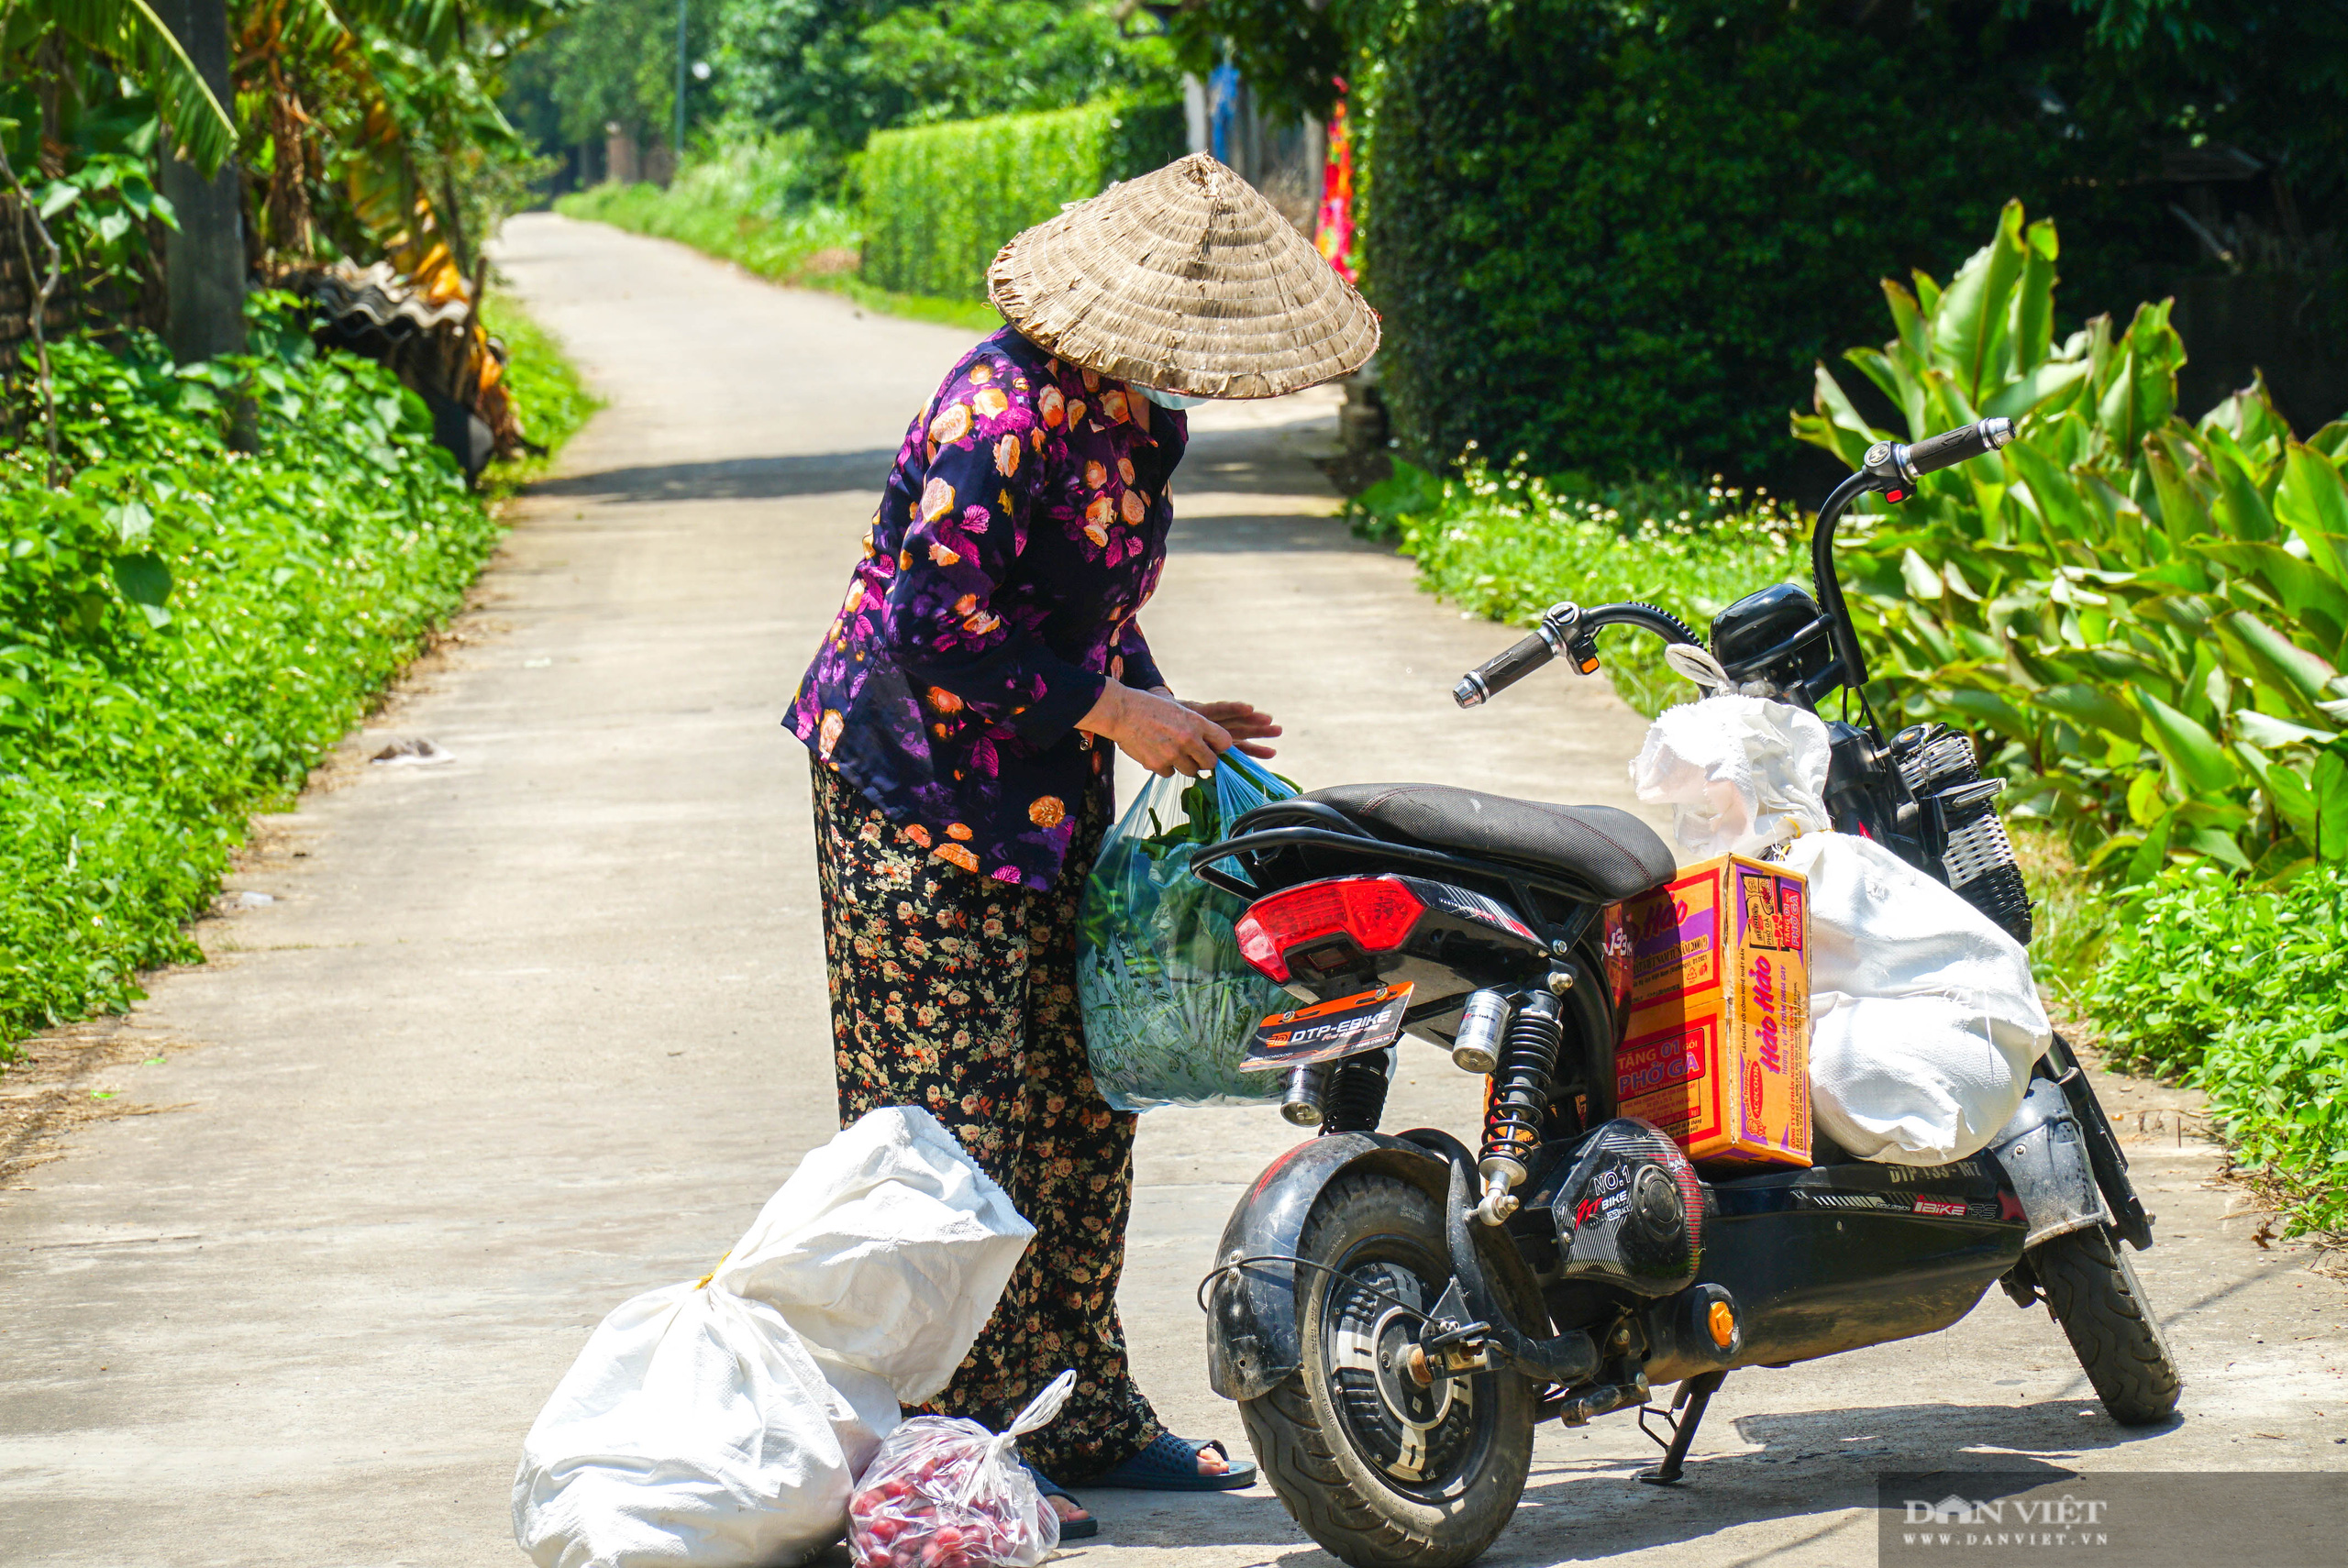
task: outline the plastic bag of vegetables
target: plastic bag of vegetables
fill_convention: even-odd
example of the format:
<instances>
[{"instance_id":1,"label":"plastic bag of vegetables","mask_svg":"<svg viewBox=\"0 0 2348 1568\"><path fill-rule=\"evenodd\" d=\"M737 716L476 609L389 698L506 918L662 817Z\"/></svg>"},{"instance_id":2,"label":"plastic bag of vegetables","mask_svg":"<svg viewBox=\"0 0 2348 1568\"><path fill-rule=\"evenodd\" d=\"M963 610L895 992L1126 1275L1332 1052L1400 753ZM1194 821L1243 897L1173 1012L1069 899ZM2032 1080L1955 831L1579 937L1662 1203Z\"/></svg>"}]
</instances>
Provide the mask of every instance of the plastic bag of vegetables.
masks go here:
<instances>
[{"instance_id":1,"label":"plastic bag of vegetables","mask_svg":"<svg viewBox=\"0 0 2348 1568\"><path fill-rule=\"evenodd\" d=\"M1288 993L1250 966L1239 953L1233 927L1246 907L1243 900L1200 879L1191 868L1198 850L1224 836L1224 824L1263 801L1293 795L1295 787L1234 751L1208 778L1152 778L1107 835L1083 894L1078 984L1091 1070L1103 1097L1114 1108L1134 1112L1168 1105L1200 1107L1276 1103L1286 1083L1279 1073L1240 1074L1238 1066L1262 1017L1294 1005Z\"/></svg>"}]
</instances>

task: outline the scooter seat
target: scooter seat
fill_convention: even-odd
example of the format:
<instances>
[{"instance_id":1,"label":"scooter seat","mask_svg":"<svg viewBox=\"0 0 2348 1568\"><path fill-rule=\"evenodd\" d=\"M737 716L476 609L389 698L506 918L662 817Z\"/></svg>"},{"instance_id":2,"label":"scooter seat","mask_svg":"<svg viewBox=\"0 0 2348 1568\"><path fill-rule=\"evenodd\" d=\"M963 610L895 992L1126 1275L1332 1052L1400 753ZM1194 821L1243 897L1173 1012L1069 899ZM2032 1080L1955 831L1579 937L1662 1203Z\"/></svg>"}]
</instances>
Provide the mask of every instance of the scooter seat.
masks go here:
<instances>
[{"instance_id":1,"label":"scooter seat","mask_svg":"<svg viewBox=\"0 0 2348 1568\"><path fill-rule=\"evenodd\" d=\"M1633 896L1668 880L1678 869L1673 855L1653 828L1624 810L1597 805L1567 806L1499 796L1449 786L1403 783L1347 785L1309 791L1300 799L1324 804L1352 821L1385 836L1475 857L1570 872L1611 902Z\"/></svg>"}]
</instances>

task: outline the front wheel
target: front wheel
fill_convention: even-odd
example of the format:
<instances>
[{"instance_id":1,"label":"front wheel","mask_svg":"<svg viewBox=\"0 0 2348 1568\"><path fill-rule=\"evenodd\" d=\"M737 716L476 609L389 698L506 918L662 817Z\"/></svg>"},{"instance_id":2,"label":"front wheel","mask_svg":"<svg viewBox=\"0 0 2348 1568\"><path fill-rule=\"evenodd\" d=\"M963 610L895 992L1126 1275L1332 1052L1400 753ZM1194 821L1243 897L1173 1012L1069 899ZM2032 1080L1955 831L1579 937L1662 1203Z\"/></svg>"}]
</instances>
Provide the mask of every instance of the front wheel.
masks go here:
<instances>
[{"instance_id":1,"label":"front wheel","mask_svg":"<svg viewBox=\"0 0 2348 1568\"><path fill-rule=\"evenodd\" d=\"M2123 1425L2152 1425L2168 1419L2179 1400L2182 1384L2165 1341L2127 1254L2101 1228L2092 1226L2048 1240L2031 1253L2032 1266L2043 1286L2050 1311L2065 1331L2082 1367L2110 1415Z\"/></svg>"},{"instance_id":2,"label":"front wheel","mask_svg":"<svg viewBox=\"0 0 2348 1568\"><path fill-rule=\"evenodd\" d=\"M1523 1375L1498 1370L1420 1388L1404 1371L1402 1353L1419 1338L1420 1314L1433 1309L1451 1277L1439 1206L1423 1190L1392 1176L1361 1172L1336 1180L1323 1195L1300 1242L1300 1255L1335 1272L1299 1268L1302 1366L1266 1396L1241 1402L1241 1416L1265 1475L1298 1523L1321 1545L1354 1568L1456 1568L1482 1553L1512 1518L1529 1470L1535 1410L1534 1390Z\"/></svg>"}]
</instances>

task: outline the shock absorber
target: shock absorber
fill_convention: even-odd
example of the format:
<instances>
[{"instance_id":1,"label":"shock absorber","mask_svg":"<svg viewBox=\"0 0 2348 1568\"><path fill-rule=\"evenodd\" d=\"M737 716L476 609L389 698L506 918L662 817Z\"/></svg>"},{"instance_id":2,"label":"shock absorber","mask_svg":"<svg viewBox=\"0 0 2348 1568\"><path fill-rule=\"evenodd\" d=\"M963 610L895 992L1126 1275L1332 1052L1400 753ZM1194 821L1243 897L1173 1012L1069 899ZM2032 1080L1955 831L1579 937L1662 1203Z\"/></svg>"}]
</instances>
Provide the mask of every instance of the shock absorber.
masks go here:
<instances>
[{"instance_id":1,"label":"shock absorber","mask_svg":"<svg viewBox=\"0 0 2348 1568\"><path fill-rule=\"evenodd\" d=\"M1309 1064L1290 1069L1280 1110L1285 1121L1297 1127L1318 1127L1324 1120L1328 1071L1326 1065Z\"/></svg>"},{"instance_id":2,"label":"shock absorber","mask_svg":"<svg viewBox=\"0 0 2348 1568\"><path fill-rule=\"evenodd\" d=\"M1563 1004L1559 993L1571 986L1571 974L1562 971L1552 977L1550 988L1529 992L1522 998L1507 1029L1488 1102L1479 1171L1484 1192L1476 1212L1484 1224L1499 1225L1519 1207L1511 1191L1528 1178L1527 1158L1541 1141L1553 1076L1563 1038Z\"/></svg>"},{"instance_id":3,"label":"shock absorber","mask_svg":"<svg viewBox=\"0 0 2348 1568\"><path fill-rule=\"evenodd\" d=\"M1342 1060L1331 1068L1324 1100L1325 1110L1324 1134L1377 1131L1390 1086L1390 1050L1382 1050Z\"/></svg>"}]
</instances>

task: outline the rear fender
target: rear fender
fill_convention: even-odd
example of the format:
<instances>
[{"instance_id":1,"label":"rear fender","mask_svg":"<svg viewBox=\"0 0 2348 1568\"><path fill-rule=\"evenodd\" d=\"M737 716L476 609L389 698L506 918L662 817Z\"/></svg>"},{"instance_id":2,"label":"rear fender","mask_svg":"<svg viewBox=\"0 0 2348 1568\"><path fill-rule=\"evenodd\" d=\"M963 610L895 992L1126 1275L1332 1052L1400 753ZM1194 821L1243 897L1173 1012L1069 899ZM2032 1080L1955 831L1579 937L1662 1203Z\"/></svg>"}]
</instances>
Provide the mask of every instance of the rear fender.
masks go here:
<instances>
[{"instance_id":1,"label":"rear fender","mask_svg":"<svg viewBox=\"0 0 2348 1568\"><path fill-rule=\"evenodd\" d=\"M1316 1137L1299 1143L1265 1170L1239 1201L1227 1223L1216 1253L1216 1274L1208 1309L1208 1375L1213 1390L1229 1399L1243 1400L1262 1397L1301 1365L1297 1266L1281 1259L1294 1256L1314 1205L1329 1184L1356 1168L1381 1171L1422 1187L1441 1206L1447 1198L1448 1166L1423 1148L1386 1134L1354 1132ZM1249 1257L1273 1261L1239 1264Z\"/></svg>"},{"instance_id":2,"label":"rear fender","mask_svg":"<svg viewBox=\"0 0 2348 1568\"><path fill-rule=\"evenodd\" d=\"M2113 1221L2099 1187L2086 1141L2063 1087L2047 1078L2033 1078L2021 1107L1988 1148L2006 1175L2021 1204L2028 1229L2024 1244L2026 1250L2061 1234Z\"/></svg>"}]
</instances>

